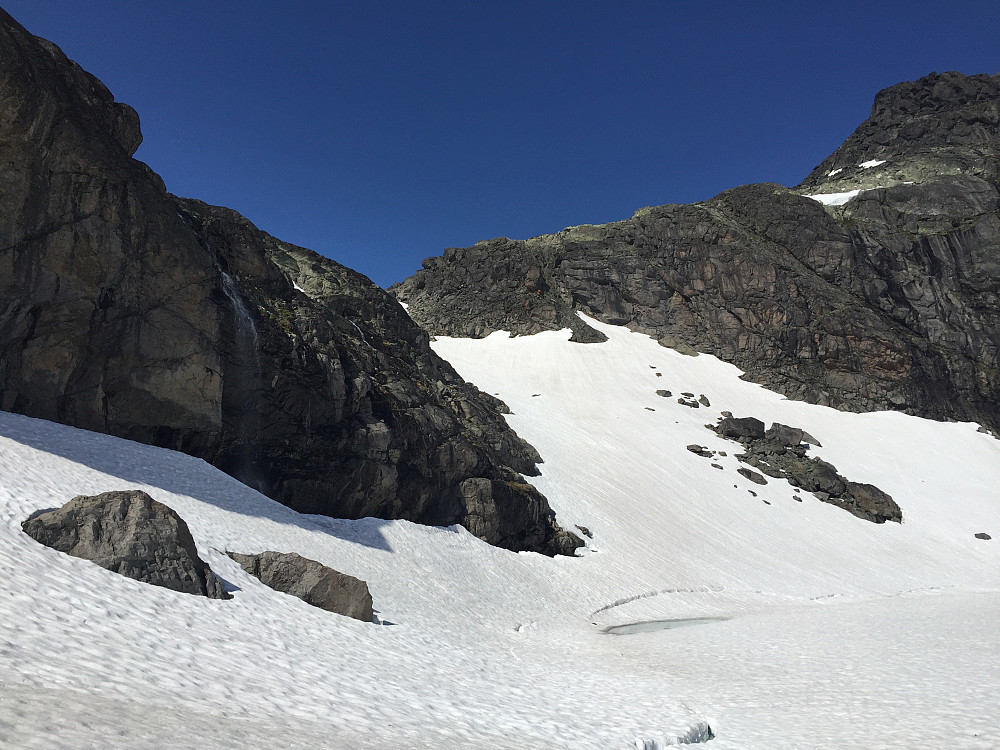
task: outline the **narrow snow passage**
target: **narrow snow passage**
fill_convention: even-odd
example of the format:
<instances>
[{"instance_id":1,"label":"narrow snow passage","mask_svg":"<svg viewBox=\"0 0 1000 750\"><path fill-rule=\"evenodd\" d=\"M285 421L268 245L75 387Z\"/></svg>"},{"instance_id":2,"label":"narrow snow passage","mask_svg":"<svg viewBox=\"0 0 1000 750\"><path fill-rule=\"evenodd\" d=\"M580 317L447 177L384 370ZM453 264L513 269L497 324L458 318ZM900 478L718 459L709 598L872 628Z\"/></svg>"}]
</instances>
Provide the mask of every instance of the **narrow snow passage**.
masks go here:
<instances>
[{"instance_id":1,"label":"narrow snow passage","mask_svg":"<svg viewBox=\"0 0 1000 750\"><path fill-rule=\"evenodd\" d=\"M568 332L468 341L441 339L434 346L467 377L512 406L511 423L546 459L534 483L547 494L564 527L585 526L593 536L579 558L550 558L492 548L463 531L372 519L350 521L299 515L188 456L0 412L0 743L13 748L258 747L573 749L620 750L710 739L712 748L997 748L1000 646L995 625L1000 614L1000 443L967 424L941 424L895 414L847 414L789 401L738 378L738 370L709 356L684 357L628 330L592 323L610 336L603 345L570 344ZM138 583L39 545L22 533L19 523L36 510L59 506L75 495L132 488L145 490L187 520L201 555L235 589L233 601L212 601ZM874 483L894 496L904 511L904 523L875 526L773 479L759 487L737 474L736 446L704 428L725 410L804 428L824 445L814 450L851 480ZM368 581L382 626L338 617L266 588L225 555L225 551L292 551ZM641 620L730 618L702 625L612 638L604 629ZM726 452L707 459L685 449L690 443Z\"/></svg>"}]
</instances>

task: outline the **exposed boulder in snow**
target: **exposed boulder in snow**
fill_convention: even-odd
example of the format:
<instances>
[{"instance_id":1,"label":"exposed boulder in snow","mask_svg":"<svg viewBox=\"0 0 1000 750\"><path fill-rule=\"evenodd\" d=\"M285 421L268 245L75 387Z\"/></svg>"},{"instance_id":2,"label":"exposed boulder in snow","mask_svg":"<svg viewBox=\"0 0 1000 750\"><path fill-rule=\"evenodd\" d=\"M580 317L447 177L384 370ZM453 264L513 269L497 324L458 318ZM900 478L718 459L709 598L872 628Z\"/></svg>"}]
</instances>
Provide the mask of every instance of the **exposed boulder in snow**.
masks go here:
<instances>
[{"instance_id":1,"label":"exposed boulder in snow","mask_svg":"<svg viewBox=\"0 0 1000 750\"><path fill-rule=\"evenodd\" d=\"M975 538L982 540L991 540L991 535L987 533L983 532L979 532L974 535Z\"/></svg>"},{"instance_id":2,"label":"exposed boulder in snow","mask_svg":"<svg viewBox=\"0 0 1000 750\"><path fill-rule=\"evenodd\" d=\"M77 496L58 509L37 514L22 523L23 531L40 543L70 555L91 561L102 567L133 579L184 593L195 594L217 599L231 599L225 591L222 582L200 558L188 526L175 511L139 490L106 492L96 496Z\"/></svg>"},{"instance_id":3,"label":"exposed boulder in snow","mask_svg":"<svg viewBox=\"0 0 1000 750\"><path fill-rule=\"evenodd\" d=\"M754 440L763 439L765 434L764 425L762 421L753 417L724 417L720 422L716 430L720 436L737 440L744 439Z\"/></svg>"},{"instance_id":4,"label":"exposed boulder in snow","mask_svg":"<svg viewBox=\"0 0 1000 750\"><path fill-rule=\"evenodd\" d=\"M714 451L709 450L708 447L697 444L690 444L685 447L689 451L703 457L710 458L714 456Z\"/></svg>"},{"instance_id":5,"label":"exposed boulder in snow","mask_svg":"<svg viewBox=\"0 0 1000 750\"><path fill-rule=\"evenodd\" d=\"M804 432L802 429L790 427L779 423L772 423L770 427L764 435L768 440L776 442L781 445L790 447L799 445L803 440Z\"/></svg>"},{"instance_id":6,"label":"exposed boulder in snow","mask_svg":"<svg viewBox=\"0 0 1000 750\"><path fill-rule=\"evenodd\" d=\"M318 562L293 553L267 551L257 554L244 554L227 551L228 555L246 571L274 590L299 598L311 605L331 612L367 622L373 622L373 602L367 583L355 577L341 573Z\"/></svg>"},{"instance_id":7,"label":"exposed boulder in snow","mask_svg":"<svg viewBox=\"0 0 1000 750\"><path fill-rule=\"evenodd\" d=\"M766 485L767 481L762 474L756 471L743 467L737 469L738 473L753 482L760 485Z\"/></svg>"},{"instance_id":8,"label":"exposed boulder in snow","mask_svg":"<svg viewBox=\"0 0 1000 750\"><path fill-rule=\"evenodd\" d=\"M863 483L847 482L846 490L841 497L841 502L853 513L858 516L879 522L879 519L901 522L901 510L892 497L874 485Z\"/></svg>"}]
</instances>

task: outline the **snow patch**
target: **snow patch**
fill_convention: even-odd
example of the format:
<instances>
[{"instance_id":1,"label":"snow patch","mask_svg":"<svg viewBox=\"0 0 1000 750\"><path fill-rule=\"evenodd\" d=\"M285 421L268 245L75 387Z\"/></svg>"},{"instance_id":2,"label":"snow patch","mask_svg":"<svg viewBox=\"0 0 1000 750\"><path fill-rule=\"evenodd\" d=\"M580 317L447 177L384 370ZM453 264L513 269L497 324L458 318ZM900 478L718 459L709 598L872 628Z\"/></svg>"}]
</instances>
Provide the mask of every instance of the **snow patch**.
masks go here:
<instances>
[{"instance_id":1,"label":"snow patch","mask_svg":"<svg viewBox=\"0 0 1000 750\"><path fill-rule=\"evenodd\" d=\"M856 189L850 191L834 193L816 194L808 194L804 196L820 202L824 205L839 206L845 204L860 193L861 189Z\"/></svg>"},{"instance_id":2,"label":"snow patch","mask_svg":"<svg viewBox=\"0 0 1000 750\"><path fill-rule=\"evenodd\" d=\"M826 175L831 177L836 175L843 171L843 168L835 168L837 169L830 170Z\"/></svg>"},{"instance_id":3,"label":"snow patch","mask_svg":"<svg viewBox=\"0 0 1000 750\"><path fill-rule=\"evenodd\" d=\"M871 160L860 163L859 165L861 168L868 169L876 167L881 165L887 163L886 160Z\"/></svg>"}]
</instances>

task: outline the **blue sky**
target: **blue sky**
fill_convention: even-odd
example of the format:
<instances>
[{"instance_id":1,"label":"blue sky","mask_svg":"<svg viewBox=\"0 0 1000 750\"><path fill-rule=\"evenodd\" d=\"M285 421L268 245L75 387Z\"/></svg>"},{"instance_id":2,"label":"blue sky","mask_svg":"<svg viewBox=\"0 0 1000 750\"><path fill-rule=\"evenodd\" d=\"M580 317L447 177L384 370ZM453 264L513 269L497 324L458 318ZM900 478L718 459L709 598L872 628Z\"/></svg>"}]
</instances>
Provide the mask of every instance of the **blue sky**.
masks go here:
<instances>
[{"instance_id":1,"label":"blue sky","mask_svg":"<svg viewBox=\"0 0 1000 750\"><path fill-rule=\"evenodd\" d=\"M386 286L415 272L424 257L495 236L523 238L575 225L624 219L642 206L702 200L732 186L766 180L794 186L865 119L878 89L935 71L1000 72L1000 7L994 2L556 2L264 2L260 0L155 3L123 0L0 0L0 5L35 34L51 39L140 113L145 141L138 152L175 193L235 208L268 233L328 255Z\"/></svg>"}]
</instances>

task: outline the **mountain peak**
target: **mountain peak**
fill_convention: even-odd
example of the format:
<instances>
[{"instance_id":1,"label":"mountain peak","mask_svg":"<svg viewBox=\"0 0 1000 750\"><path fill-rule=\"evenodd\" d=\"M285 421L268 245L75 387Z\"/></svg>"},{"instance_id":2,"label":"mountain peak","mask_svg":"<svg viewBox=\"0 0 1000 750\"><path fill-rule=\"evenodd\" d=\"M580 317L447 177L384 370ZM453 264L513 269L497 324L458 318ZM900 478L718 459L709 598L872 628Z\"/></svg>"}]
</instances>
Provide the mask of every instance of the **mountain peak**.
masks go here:
<instances>
[{"instance_id":1,"label":"mountain peak","mask_svg":"<svg viewBox=\"0 0 1000 750\"><path fill-rule=\"evenodd\" d=\"M943 73L932 73L916 81L900 83L882 90L876 95L869 118L832 154L813 170L797 188L812 193L827 193L887 186L908 182L921 182L943 175L970 174L996 182L1000 155L1000 75L966 75L952 71Z\"/></svg>"}]
</instances>

